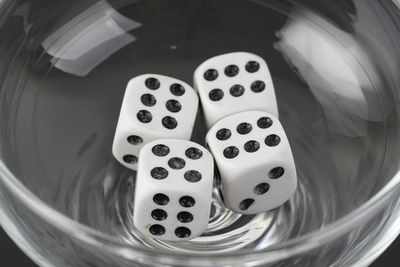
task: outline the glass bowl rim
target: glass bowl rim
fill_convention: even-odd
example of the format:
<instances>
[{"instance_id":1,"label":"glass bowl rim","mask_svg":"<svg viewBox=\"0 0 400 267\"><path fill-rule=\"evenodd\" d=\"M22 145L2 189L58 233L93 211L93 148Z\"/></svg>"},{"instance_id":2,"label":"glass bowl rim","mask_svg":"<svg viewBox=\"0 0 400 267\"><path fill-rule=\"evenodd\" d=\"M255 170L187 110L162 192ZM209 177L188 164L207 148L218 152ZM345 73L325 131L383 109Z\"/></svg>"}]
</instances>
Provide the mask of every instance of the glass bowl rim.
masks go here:
<instances>
[{"instance_id":1,"label":"glass bowl rim","mask_svg":"<svg viewBox=\"0 0 400 267\"><path fill-rule=\"evenodd\" d=\"M60 231L86 244L127 259L134 259L139 256L148 257L155 253L159 256L176 258L182 256L194 259L203 260L212 256L213 261L226 259L233 260L237 257L243 258L247 258L264 256L268 257L268 261L274 261L308 251L334 240L340 237L372 218L392 200L396 196L400 193L400 171L377 193L357 208L321 229L315 230L298 237L275 244L261 250L251 250L245 249L225 254L206 254L186 253L176 254L166 251L155 250L143 247L136 247L123 242L105 233L99 231L73 220L67 216L48 205L20 182L11 172L1 159L0 162L0 178L9 192L36 215Z\"/></svg>"},{"instance_id":2,"label":"glass bowl rim","mask_svg":"<svg viewBox=\"0 0 400 267\"><path fill-rule=\"evenodd\" d=\"M267 247L261 250L252 250L244 249L226 254L205 254L187 253L175 254L170 252L151 249L143 247L137 247L130 245L107 234L99 231L73 220L67 216L48 205L18 180L0 158L0 179L4 184L8 191L33 213L51 225L56 229L87 245L103 251L133 261L139 257L151 257L155 255L162 257L177 259L180 258L189 266L188 257L192 260L207 260L211 256L214 263L225 260L234 261L238 259L246 258L250 260L255 260L264 257L268 258L268 262L278 261L282 259L312 250L339 238L375 216L391 201L400 194L400 171L398 171L390 181L372 197L358 207L342 217L320 229L309 232L294 239L290 239ZM400 0L392 0L397 9L400 10ZM400 210L399 205L396 209ZM399 228L396 234L400 232Z\"/></svg>"}]
</instances>

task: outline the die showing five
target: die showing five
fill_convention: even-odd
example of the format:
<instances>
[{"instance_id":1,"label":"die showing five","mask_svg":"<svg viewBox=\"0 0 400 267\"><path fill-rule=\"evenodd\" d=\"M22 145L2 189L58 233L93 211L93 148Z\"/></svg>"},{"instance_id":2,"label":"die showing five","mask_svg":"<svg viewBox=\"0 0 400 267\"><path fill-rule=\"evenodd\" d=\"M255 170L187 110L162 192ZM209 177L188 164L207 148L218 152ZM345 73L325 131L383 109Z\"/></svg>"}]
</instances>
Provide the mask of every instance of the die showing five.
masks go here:
<instances>
[{"instance_id":1,"label":"die showing five","mask_svg":"<svg viewBox=\"0 0 400 267\"><path fill-rule=\"evenodd\" d=\"M207 226L210 212L213 181L213 158L207 149L191 141L175 139L160 139L149 143L142 148L139 157L138 170L135 188L134 223L137 229L145 235L162 240L176 241L194 238L203 233Z\"/></svg>"}]
</instances>

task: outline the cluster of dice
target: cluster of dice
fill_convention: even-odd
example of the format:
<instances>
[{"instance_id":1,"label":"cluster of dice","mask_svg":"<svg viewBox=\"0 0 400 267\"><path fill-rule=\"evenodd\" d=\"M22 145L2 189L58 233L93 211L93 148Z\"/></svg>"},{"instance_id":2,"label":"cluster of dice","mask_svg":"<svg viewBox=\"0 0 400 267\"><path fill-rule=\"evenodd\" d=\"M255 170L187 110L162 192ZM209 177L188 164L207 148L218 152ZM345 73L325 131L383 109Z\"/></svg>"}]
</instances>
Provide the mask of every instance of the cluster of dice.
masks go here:
<instances>
[{"instance_id":1,"label":"cluster of dice","mask_svg":"<svg viewBox=\"0 0 400 267\"><path fill-rule=\"evenodd\" d=\"M275 208L286 202L295 191L297 182L295 166L288 139L279 120L276 99L272 81L266 62L260 57L250 53L238 52L218 56L205 61L196 70L194 76L194 86L196 91L186 83L174 78L153 74L142 75L134 78L128 83L121 109L113 146L113 153L116 159L125 166L137 171L134 210L134 223L137 229L145 235L162 240L174 241L191 239L202 234L207 226L210 212L214 175L218 177L223 200L227 208L242 214L255 214ZM198 144L190 141L198 107L198 94L201 101L208 129L206 139L207 149Z\"/></svg>"}]
</instances>

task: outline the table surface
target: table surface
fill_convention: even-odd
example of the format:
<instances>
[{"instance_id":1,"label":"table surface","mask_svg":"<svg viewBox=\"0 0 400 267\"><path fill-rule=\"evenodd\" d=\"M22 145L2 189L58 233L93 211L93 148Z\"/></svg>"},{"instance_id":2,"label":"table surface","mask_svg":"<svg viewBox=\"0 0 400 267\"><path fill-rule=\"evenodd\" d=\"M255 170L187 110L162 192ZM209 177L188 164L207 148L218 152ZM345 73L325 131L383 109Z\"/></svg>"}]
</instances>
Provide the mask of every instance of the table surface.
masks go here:
<instances>
[{"instance_id":1,"label":"table surface","mask_svg":"<svg viewBox=\"0 0 400 267\"><path fill-rule=\"evenodd\" d=\"M8 237L0 227L0 257L2 262L0 267L38 267L30 261L28 257L24 255L21 251ZM399 266L398 263L400 259L399 251L400 247L400 236L385 252L385 253L372 264L371 267L386 267Z\"/></svg>"}]
</instances>

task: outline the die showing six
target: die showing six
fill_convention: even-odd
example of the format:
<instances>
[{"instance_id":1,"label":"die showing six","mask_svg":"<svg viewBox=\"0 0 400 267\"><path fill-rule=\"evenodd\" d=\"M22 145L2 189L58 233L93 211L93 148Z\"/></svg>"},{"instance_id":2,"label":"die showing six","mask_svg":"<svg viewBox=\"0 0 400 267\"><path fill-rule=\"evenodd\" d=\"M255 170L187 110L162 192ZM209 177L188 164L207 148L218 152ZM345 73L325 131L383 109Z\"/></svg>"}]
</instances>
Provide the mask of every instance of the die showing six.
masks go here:
<instances>
[{"instance_id":1,"label":"die showing six","mask_svg":"<svg viewBox=\"0 0 400 267\"><path fill-rule=\"evenodd\" d=\"M276 117L263 111L247 111L228 116L216 123L209 131L206 137L207 145L214 157L220 176L222 192L225 204L228 208L238 213L247 214L254 214L270 210L281 205L289 199L295 191L297 183L296 169L290 145L282 125Z\"/></svg>"},{"instance_id":2,"label":"die showing six","mask_svg":"<svg viewBox=\"0 0 400 267\"><path fill-rule=\"evenodd\" d=\"M136 77L130 80L127 86L122 104L119 118L113 143L112 151L115 158L122 164L130 169L137 170L137 165L139 153L142 146L151 141L162 138L169 138L190 139L195 121L198 105L198 97L194 89L184 82L174 78L156 74L144 74Z\"/></svg>"},{"instance_id":3,"label":"die showing six","mask_svg":"<svg viewBox=\"0 0 400 267\"><path fill-rule=\"evenodd\" d=\"M272 114L278 118L278 110L274 88L271 76L266 62L260 57L254 54L245 52L235 52L214 57L209 59L204 62L195 70L194 77L194 88L198 91L201 101L207 126L209 128L221 119L232 114L249 110L263 110Z\"/></svg>"}]
</instances>

